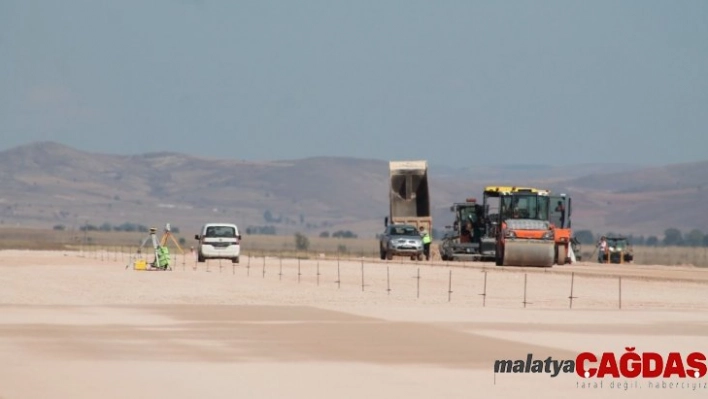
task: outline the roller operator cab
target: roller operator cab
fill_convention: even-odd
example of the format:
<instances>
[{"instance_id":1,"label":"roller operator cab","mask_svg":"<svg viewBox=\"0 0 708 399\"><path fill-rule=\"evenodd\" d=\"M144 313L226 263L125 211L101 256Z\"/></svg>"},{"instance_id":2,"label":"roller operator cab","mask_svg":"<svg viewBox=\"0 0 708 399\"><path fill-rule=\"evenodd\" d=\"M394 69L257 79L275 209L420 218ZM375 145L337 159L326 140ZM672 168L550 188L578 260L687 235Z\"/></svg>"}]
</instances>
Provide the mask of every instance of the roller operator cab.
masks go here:
<instances>
[{"instance_id":1,"label":"roller operator cab","mask_svg":"<svg viewBox=\"0 0 708 399\"><path fill-rule=\"evenodd\" d=\"M241 235L236 224L224 223L207 223L201 229L200 234L196 234L194 238L198 241L197 256L198 262L204 262L209 259L229 259L234 263L239 263Z\"/></svg>"},{"instance_id":2,"label":"roller operator cab","mask_svg":"<svg viewBox=\"0 0 708 399\"><path fill-rule=\"evenodd\" d=\"M549 220L554 227L554 231L556 246L555 263L560 265L573 263L580 260L579 242L572 237L572 222L571 218L572 212L572 199L564 193L559 195L551 195L549 205Z\"/></svg>"}]
</instances>

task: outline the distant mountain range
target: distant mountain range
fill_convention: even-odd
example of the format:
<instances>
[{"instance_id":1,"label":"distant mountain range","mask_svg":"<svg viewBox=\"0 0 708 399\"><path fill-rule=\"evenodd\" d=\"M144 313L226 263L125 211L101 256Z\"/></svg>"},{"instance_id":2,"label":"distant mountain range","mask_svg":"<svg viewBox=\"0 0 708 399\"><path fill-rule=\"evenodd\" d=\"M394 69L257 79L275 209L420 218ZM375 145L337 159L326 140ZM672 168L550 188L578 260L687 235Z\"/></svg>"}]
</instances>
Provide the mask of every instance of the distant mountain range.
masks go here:
<instances>
[{"instance_id":1,"label":"distant mountain range","mask_svg":"<svg viewBox=\"0 0 708 399\"><path fill-rule=\"evenodd\" d=\"M388 160L323 157L267 162L252 162L224 159L211 159L167 152L125 156L86 152L52 142L38 142L0 152L0 226L51 227L57 225L76 228L87 223L91 225L133 223L162 227L167 221L182 230L195 231L204 221L232 220L243 227L274 225L278 234L291 234L298 230L315 236L323 231L351 230L361 237L372 237L381 230L388 211ZM708 230L708 213L704 205L708 202L708 165L708 161L656 167L618 164L591 164L568 166L526 165L499 165L453 168L430 164L429 174L435 228L451 224L450 204L472 196L481 199L483 187L490 184L538 186L566 193L573 198L573 223L576 230L589 229L597 233L660 234L667 228Z\"/></svg>"}]
</instances>

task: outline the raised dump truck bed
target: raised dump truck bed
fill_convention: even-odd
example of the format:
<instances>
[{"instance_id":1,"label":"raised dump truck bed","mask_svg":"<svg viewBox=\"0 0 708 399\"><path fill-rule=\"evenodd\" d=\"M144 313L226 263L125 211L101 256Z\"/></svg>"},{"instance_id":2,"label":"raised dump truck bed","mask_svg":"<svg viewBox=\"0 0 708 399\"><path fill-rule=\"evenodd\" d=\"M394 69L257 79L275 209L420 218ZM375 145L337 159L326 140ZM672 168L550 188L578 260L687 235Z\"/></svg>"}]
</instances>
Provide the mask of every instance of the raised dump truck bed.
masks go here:
<instances>
[{"instance_id":1,"label":"raised dump truck bed","mask_svg":"<svg viewBox=\"0 0 708 399\"><path fill-rule=\"evenodd\" d=\"M390 180L390 188L389 192L390 202L390 208L389 215L391 223L403 223L413 225L417 227L423 226L432 233L432 221L428 179L428 170L427 161L389 161Z\"/></svg>"}]
</instances>

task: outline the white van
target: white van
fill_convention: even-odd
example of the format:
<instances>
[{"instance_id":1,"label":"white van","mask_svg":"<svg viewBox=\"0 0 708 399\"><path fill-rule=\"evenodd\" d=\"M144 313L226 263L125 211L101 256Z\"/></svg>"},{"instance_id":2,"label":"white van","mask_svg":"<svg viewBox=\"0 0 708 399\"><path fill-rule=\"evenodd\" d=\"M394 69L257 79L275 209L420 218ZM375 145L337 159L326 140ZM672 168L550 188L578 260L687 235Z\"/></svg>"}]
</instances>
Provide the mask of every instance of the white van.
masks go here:
<instances>
[{"instance_id":1,"label":"white van","mask_svg":"<svg viewBox=\"0 0 708 399\"><path fill-rule=\"evenodd\" d=\"M234 263L239 263L241 237L238 228L235 224L223 223L207 223L202 228L200 234L195 235L195 239L198 240L197 256L198 262L204 262L208 259L229 259Z\"/></svg>"}]
</instances>

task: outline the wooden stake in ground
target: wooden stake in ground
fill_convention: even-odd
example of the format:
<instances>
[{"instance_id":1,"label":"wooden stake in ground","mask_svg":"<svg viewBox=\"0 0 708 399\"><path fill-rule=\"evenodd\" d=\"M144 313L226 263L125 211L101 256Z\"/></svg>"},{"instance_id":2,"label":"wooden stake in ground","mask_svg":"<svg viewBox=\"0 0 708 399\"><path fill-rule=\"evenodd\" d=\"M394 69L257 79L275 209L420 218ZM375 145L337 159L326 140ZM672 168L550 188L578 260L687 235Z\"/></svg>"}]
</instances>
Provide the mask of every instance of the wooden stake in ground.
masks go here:
<instances>
[{"instance_id":1,"label":"wooden stake in ground","mask_svg":"<svg viewBox=\"0 0 708 399\"><path fill-rule=\"evenodd\" d=\"M486 298L487 292L486 294L487 286L487 270L483 271L484 275L483 293L479 295L483 296L483 307L486 307Z\"/></svg>"},{"instance_id":2,"label":"wooden stake in ground","mask_svg":"<svg viewBox=\"0 0 708 399\"><path fill-rule=\"evenodd\" d=\"M452 269L450 269L449 272L449 279L448 296L448 302L452 301L451 300L451 295L452 291L451 289L451 285L452 277L451 279L452 273Z\"/></svg>"},{"instance_id":3,"label":"wooden stake in ground","mask_svg":"<svg viewBox=\"0 0 708 399\"><path fill-rule=\"evenodd\" d=\"M571 275L571 283L569 301L570 301L569 308L572 309L573 299L577 297L575 297L573 296L574 286L574 272L572 272Z\"/></svg>"},{"instance_id":4,"label":"wooden stake in ground","mask_svg":"<svg viewBox=\"0 0 708 399\"><path fill-rule=\"evenodd\" d=\"M619 309L623 308L622 307L622 279L620 275L618 278L618 293L619 305Z\"/></svg>"},{"instance_id":5,"label":"wooden stake in ground","mask_svg":"<svg viewBox=\"0 0 708 399\"><path fill-rule=\"evenodd\" d=\"M389 266L387 266L387 292L389 296L391 291L390 286L390 281Z\"/></svg>"},{"instance_id":6,"label":"wooden stake in ground","mask_svg":"<svg viewBox=\"0 0 708 399\"><path fill-rule=\"evenodd\" d=\"M340 264L339 259L338 257L337 264L337 279L336 283L338 284L338 290L341 286L341 281L340 268Z\"/></svg>"},{"instance_id":7,"label":"wooden stake in ground","mask_svg":"<svg viewBox=\"0 0 708 399\"><path fill-rule=\"evenodd\" d=\"M362 256L361 265L361 285L362 293L364 290L364 285L365 287L364 278L364 261ZM363 255L363 250L362 253Z\"/></svg>"},{"instance_id":8,"label":"wooden stake in ground","mask_svg":"<svg viewBox=\"0 0 708 399\"><path fill-rule=\"evenodd\" d=\"M420 290L420 269L418 266L417 273L417 298L419 298Z\"/></svg>"}]
</instances>

